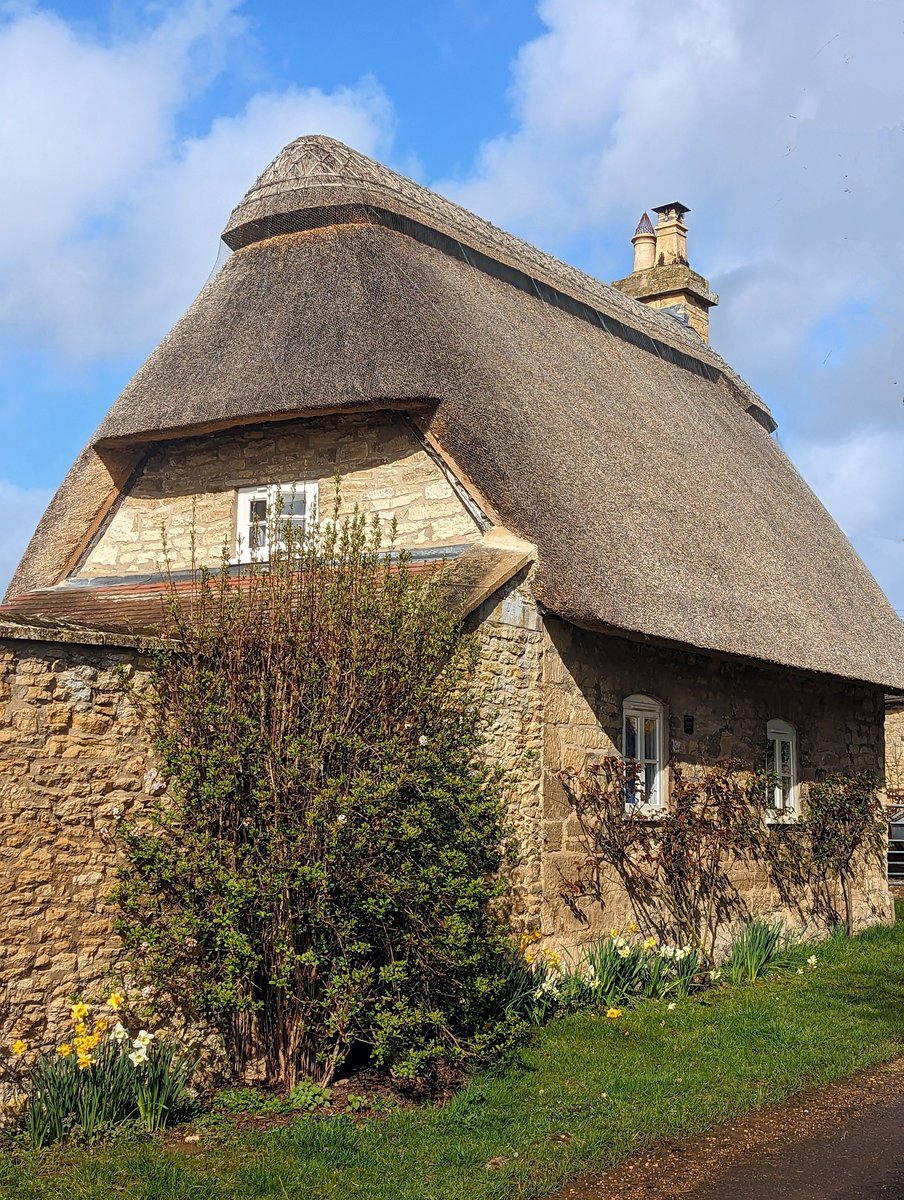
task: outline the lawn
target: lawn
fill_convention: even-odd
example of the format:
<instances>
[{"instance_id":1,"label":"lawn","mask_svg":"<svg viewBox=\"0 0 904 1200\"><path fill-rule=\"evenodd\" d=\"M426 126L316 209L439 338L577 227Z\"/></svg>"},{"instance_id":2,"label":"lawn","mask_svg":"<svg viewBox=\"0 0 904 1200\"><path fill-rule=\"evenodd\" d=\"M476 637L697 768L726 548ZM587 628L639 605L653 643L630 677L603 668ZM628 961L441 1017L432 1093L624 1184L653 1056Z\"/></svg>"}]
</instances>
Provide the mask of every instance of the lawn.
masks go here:
<instances>
[{"instance_id":1,"label":"lawn","mask_svg":"<svg viewBox=\"0 0 904 1200\"><path fill-rule=\"evenodd\" d=\"M818 964L799 976L794 968L779 971L755 986L719 988L669 1009L664 1002L645 1002L616 1020L579 1015L560 1020L539 1031L516 1065L475 1079L447 1106L401 1111L356 1125L347 1118L318 1121L303 1117L286 1129L205 1137L198 1143L113 1144L91 1151L56 1151L5 1159L0 1167L0 1197L82 1200L127 1196L132 1200L322 1200L355 1197L376 1200L480 1200L541 1195L580 1170L606 1167L662 1138L695 1133L720 1120L904 1053L904 925L875 928L852 940L836 939L815 948ZM798 951L803 966L809 949Z\"/></svg>"}]
</instances>

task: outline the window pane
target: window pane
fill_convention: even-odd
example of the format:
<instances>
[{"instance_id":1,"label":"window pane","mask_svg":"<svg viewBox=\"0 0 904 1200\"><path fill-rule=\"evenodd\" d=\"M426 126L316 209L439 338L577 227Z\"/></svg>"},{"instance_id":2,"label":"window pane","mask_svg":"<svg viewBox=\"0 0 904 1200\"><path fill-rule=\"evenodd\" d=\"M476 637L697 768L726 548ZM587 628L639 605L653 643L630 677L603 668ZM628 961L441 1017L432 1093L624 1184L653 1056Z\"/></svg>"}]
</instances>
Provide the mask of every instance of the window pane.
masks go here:
<instances>
[{"instance_id":1,"label":"window pane","mask_svg":"<svg viewBox=\"0 0 904 1200\"><path fill-rule=\"evenodd\" d=\"M294 493L284 493L282 510L283 514L286 518L298 519L303 520L306 513L306 496L303 491Z\"/></svg>"},{"instance_id":2,"label":"window pane","mask_svg":"<svg viewBox=\"0 0 904 1200\"><path fill-rule=\"evenodd\" d=\"M656 764L648 762L644 764L643 772L644 800L649 803L656 803L657 799L656 788L657 777L658 773Z\"/></svg>"},{"instance_id":3,"label":"window pane","mask_svg":"<svg viewBox=\"0 0 904 1200\"><path fill-rule=\"evenodd\" d=\"M250 551L258 551L266 547L267 541L267 499L252 499L249 503L248 547Z\"/></svg>"},{"instance_id":4,"label":"window pane","mask_svg":"<svg viewBox=\"0 0 904 1200\"><path fill-rule=\"evenodd\" d=\"M767 742L766 770L769 775L776 774L776 742L770 738Z\"/></svg>"},{"instance_id":5,"label":"window pane","mask_svg":"<svg viewBox=\"0 0 904 1200\"><path fill-rule=\"evenodd\" d=\"M644 751L643 755L644 759L658 761L657 732L657 727L658 723L655 717L644 717Z\"/></svg>"},{"instance_id":6,"label":"window pane","mask_svg":"<svg viewBox=\"0 0 904 1200\"><path fill-rule=\"evenodd\" d=\"M639 719L636 715L627 715L625 722L625 736L624 757L634 759L638 758L638 745L639 739L638 735Z\"/></svg>"}]
</instances>

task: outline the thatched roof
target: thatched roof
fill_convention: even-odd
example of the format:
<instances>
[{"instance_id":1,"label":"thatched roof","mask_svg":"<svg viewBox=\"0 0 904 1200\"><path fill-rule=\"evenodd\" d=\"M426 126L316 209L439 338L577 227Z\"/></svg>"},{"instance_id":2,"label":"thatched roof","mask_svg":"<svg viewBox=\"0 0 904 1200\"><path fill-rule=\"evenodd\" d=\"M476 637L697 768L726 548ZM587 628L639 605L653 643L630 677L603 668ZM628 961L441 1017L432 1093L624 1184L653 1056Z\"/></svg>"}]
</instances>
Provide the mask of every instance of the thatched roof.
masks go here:
<instances>
[{"instance_id":1,"label":"thatched roof","mask_svg":"<svg viewBox=\"0 0 904 1200\"><path fill-rule=\"evenodd\" d=\"M497 520L539 548L534 590L542 605L576 623L904 689L904 627L849 544L770 436L774 423L758 398L694 332L544 254L328 138L303 138L283 151L233 213L224 236L235 252L126 388L40 528L13 585L17 592L56 581L68 546L84 543L85 513L68 518L69 506L90 474L98 512L103 506L100 464L111 464L107 487L115 487L130 446L248 421L364 408L410 408Z\"/></svg>"}]
</instances>

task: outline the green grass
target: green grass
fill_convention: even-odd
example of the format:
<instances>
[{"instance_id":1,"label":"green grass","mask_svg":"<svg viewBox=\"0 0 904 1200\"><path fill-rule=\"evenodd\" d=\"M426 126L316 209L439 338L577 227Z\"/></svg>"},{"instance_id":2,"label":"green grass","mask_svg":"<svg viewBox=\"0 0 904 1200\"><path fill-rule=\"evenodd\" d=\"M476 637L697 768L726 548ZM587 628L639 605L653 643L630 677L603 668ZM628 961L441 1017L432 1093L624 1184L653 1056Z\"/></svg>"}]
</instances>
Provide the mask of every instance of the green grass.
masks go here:
<instances>
[{"instance_id":1,"label":"green grass","mask_svg":"<svg viewBox=\"0 0 904 1200\"><path fill-rule=\"evenodd\" d=\"M226 1141L203 1143L195 1154L157 1143L109 1145L92 1151L56 1150L0 1162L0 1196L26 1200L106 1200L120 1196L135 1200L346 1200L484 1200L541 1195L577 1171L606 1167L660 1139L696 1133L718 1121L904 1053L904 926L875 928L853 940L834 939L815 948L819 965L802 976L785 969L754 985L721 988L668 1010L665 1002L645 1002L615 1021L580 1015L558 1021L539 1031L518 1065L474 1079L447 1107L404 1111L356 1126L348 1119L321 1121L302 1118L286 1129L233 1135ZM794 952L802 965L811 949Z\"/></svg>"}]
</instances>

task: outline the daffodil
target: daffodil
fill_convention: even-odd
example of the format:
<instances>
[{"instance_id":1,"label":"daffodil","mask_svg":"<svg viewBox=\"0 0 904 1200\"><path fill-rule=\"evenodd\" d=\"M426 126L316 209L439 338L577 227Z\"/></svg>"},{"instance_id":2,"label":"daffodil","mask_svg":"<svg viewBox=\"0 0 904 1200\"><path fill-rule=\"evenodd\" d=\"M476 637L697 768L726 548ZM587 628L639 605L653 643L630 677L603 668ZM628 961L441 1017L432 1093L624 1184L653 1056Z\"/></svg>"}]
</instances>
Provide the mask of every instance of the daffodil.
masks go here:
<instances>
[{"instance_id":1,"label":"daffodil","mask_svg":"<svg viewBox=\"0 0 904 1200\"><path fill-rule=\"evenodd\" d=\"M634 934L638 933L638 927L636 923L632 920L627 927L629 933Z\"/></svg>"},{"instance_id":2,"label":"daffodil","mask_svg":"<svg viewBox=\"0 0 904 1200\"><path fill-rule=\"evenodd\" d=\"M123 1043L129 1039L129 1034L127 1029L122 1023L118 1021L111 1031L110 1036L111 1039L119 1043Z\"/></svg>"},{"instance_id":3,"label":"daffodil","mask_svg":"<svg viewBox=\"0 0 904 1200\"><path fill-rule=\"evenodd\" d=\"M136 1067L141 1065L147 1061L147 1050L145 1046L141 1046L128 1055L129 1058L133 1065Z\"/></svg>"},{"instance_id":4,"label":"daffodil","mask_svg":"<svg viewBox=\"0 0 904 1200\"><path fill-rule=\"evenodd\" d=\"M155 1034L141 1028L136 1036L133 1045L136 1050L140 1048L146 1049L154 1038Z\"/></svg>"},{"instance_id":5,"label":"daffodil","mask_svg":"<svg viewBox=\"0 0 904 1200\"><path fill-rule=\"evenodd\" d=\"M73 1046L69 1043L62 1043L57 1048L57 1054L63 1057L69 1057L72 1053Z\"/></svg>"},{"instance_id":6,"label":"daffodil","mask_svg":"<svg viewBox=\"0 0 904 1200\"><path fill-rule=\"evenodd\" d=\"M80 1070L85 1070L89 1068L93 1065L93 1058L88 1054L84 1055L80 1054L77 1058L77 1065Z\"/></svg>"},{"instance_id":7,"label":"daffodil","mask_svg":"<svg viewBox=\"0 0 904 1200\"><path fill-rule=\"evenodd\" d=\"M81 1022L88 1014L89 1010L88 1005L83 1002L76 1002L71 1008L70 1015L73 1022Z\"/></svg>"},{"instance_id":8,"label":"daffodil","mask_svg":"<svg viewBox=\"0 0 904 1200\"><path fill-rule=\"evenodd\" d=\"M643 947L648 950L655 949L657 944L655 937L649 936L643 943Z\"/></svg>"},{"instance_id":9,"label":"daffodil","mask_svg":"<svg viewBox=\"0 0 904 1200\"><path fill-rule=\"evenodd\" d=\"M614 927L610 929L609 934L612 939L616 939L619 935L619 931Z\"/></svg>"},{"instance_id":10,"label":"daffodil","mask_svg":"<svg viewBox=\"0 0 904 1200\"><path fill-rule=\"evenodd\" d=\"M15 1056L21 1056L28 1050L27 1043L21 1039L17 1039L12 1043L11 1050Z\"/></svg>"},{"instance_id":11,"label":"daffodil","mask_svg":"<svg viewBox=\"0 0 904 1200\"><path fill-rule=\"evenodd\" d=\"M620 1018L622 1014L622 1010L614 1007L610 1007L607 1011L606 1015L608 1019L616 1019Z\"/></svg>"},{"instance_id":12,"label":"daffodil","mask_svg":"<svg viewBox=\"0 0 904 1200\"><path fill-rule=\"evenodd\" d=\"M124 1003L125 999L124 994L114 991L107 998L107 1005L115 1012L120 1010Z\"/></svg>"},{"instance_id":13,"label":"daffodil","mask_svg":"<svg viewBox=\"0 0 904 1200\"><path fill-rule=\"evenodd\" d=\"M106 1031L109 1025L108 1020L104 1017L99 1017L94 1021L93 1032L96 1033L102 1033Z\"/></svg>"},{"instance_id":14,"label":"daffodil","mask_svg":"<svg viewBox=\"0 0 904 1200\"><path fill-rule=\"evenodd\" d=\"M75 1034L79 1037L85 1036L87 1033L87 1024L83 1021L76 1021L74 1028Z\"/></svg>"}]
</instances>

